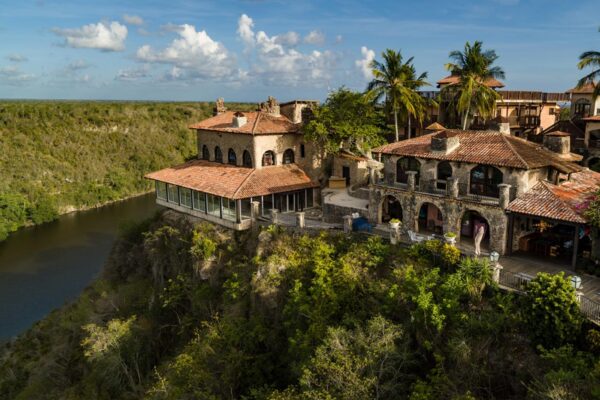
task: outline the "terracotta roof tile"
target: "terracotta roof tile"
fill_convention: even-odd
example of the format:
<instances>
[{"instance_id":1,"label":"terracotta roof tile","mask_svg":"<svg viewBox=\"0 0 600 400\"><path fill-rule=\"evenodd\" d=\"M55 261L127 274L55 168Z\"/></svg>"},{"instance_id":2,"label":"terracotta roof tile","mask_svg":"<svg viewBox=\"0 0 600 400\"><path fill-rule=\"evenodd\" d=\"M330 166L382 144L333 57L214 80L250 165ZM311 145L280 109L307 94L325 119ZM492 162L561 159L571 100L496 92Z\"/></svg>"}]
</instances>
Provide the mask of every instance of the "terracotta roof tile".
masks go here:
<instances>
[{"instance_id":1,"label":"terracotta roof tile","mask_svg":"<svg viewBox=\"0 0 600 400\"><path fill-rule=\"evenodd\" d=\"M558 185L554 185L544 181L537 184L528 192L511 202L507 209L508 211L540 217L550 218L556 220L577 223L587 223L582 214L582 210L581 205L585 203L600 187L600 173L589 170L585 170L580 172L572 174L569 180Z\"/></svg>"},{"instance_id":2,"label":"terracotta roof tile","mask_svg":"<svg viewBox=\"0 0 600 400\"><path fill-rule=\"evenodd\" d=\"M444 130L445 128L443 125L437 122L434 122L426 127L426 128L424 129L433 131Z\"/></svg>"},{"instance_id":3,"label":"terracotta roof tile","mask_svg":"<svg viewBox=\"0 0 600 400\"><path fill-rule=\"evenodd\" d=\"M232 199L239 199L307 188L318 187L317 183L311 181L309 177L297 165L293 164L255 168L249 168L201 160L193 160L183 164L147 174L146 178L163 182Z\"/></svg>"},{"instance_id":4,"label":"terracotta roof tile","mask_svg":"<svg viewBox=\"0 0 600 400\"><path fill-rule=\"evenodd\" d=\"M456 75L450 75L442 79L437 82L438 87L442 86L440 85L456 84L460 81L460 77ZM493 78L491 78L485 81L486 86L493 88L501 88L505 86L503 83Z\"/></svg>"},{"instance_id":5,"label":"terracotta roof tile","mask_svg":"<svg viewBox=\"0 0 600 400\"><path fill-rule=\"evenodd\" d=\"M242 126L238 128L234 127L232 123L235 111L228 111L204 120L189 127L191 129L199 129L213 131L233 133L240 133L256 135L263 134L271 134L294 133L299 132L299 124L295 124L286 117L282 115L278 116L271 115L261 111L243 112L244 116L247 118L247 122Z\"/></svg>"},{"instance_id":6,"label":"terracotta roof tile","mask_svg":"<svg viewBox=\"0 0 600 400\"><path fill-rule=\"evenodd\" d=\"M443 131L425 135L416 138L384 145L372 150L374 153L378 153L432 159L455 161L525 169L529 169L552 166L562 172L568 173L579 171L582 167L563 160L555 153L538 144L516 137L505 135L497 131L474 131L452 130L447 129ZM442 137L459 136L459 145L455 150L448 154L431 151L430 145L432 137Z\"/></svg>"},{"instance_id":7,"label":"terracotta roof tile","mask_svg":"<svg viewBox=\"0 0 600 400\"><path fill-rule=\"evenodd\" d=\"M595 115L597 116L592 116L584 118L583 119L584 121L591 122L600 122L600 115Z\"/></svg>"},{"instance_id":8,"label":"terracotta roof tile","mask_svg":"<svg viewBox=\"0 0 600 400\"><path fill-rule=\"evenodd\" d=\"M570 89L565 93L580 94L590 94L594 92L595 87L595 83L593 82L589 82L580 87L575 87Z\"/></svg>"}]
</instances>

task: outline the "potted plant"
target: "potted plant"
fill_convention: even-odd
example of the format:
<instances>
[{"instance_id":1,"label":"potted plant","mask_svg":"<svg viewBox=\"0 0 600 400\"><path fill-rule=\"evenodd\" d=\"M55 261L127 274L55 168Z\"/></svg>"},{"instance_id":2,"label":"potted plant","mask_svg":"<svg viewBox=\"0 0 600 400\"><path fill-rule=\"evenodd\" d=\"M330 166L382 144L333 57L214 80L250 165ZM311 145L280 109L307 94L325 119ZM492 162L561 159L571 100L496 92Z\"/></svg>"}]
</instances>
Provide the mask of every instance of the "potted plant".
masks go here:
<instances>
[{"instance_id":1,"label":"potted plant","mask_svg":"<svg viewBox=\"0 0 600 400\"><path fill-rule=\"evenodd\" d=\"M391 230L392 229L398 229L400 226L401 222L400 220L396 218L392 218L389 222Z\"/></svg>"},{"instance_id":2,"label":"potted plant","mask_svg":"<svg viewBox=\"0 0 600 400\"><path fill-rule=\"evenodd\" d=\"M445 240L448 244L453 245L455 245L456 241L456 233L452 232L446 232L444 235Z\"/></svg>"}]
</instances>

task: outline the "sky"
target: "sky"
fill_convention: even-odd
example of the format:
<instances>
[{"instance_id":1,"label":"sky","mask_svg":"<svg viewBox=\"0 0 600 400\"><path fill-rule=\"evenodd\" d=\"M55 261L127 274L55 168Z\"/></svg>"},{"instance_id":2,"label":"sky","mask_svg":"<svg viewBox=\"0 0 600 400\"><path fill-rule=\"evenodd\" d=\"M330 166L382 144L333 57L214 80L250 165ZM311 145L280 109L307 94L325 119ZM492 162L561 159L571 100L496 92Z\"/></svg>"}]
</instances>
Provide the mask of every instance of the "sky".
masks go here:
<instances>
[{"instance_id":1,"label":"sky","mask_svg":"<svg viewBox=\"0 0 600 400\"><path fill-rule=\"evenodd\" d=\"M270 94L281 101L296 99L325 99L330 91L343 85L354 90L363 90L370 77L369 62L387 48L400 50L405 58L412 57L418 72L428 72L428 81L433 84L448 74L444 68L450 51L462 49L466 41L483 41L485 49L494 49L499 56L497 63L506 73L506 89L521 90L564 91L572 87L583 74L576 66L579 54L587 50L600 50L600 0L445 0L348 1L304 0L251 0L231 1L171 0L121 1L0 0L0 98L129 100L210 101L222 96L227 101L264 101Z\"/></svg>"}]
</instances>

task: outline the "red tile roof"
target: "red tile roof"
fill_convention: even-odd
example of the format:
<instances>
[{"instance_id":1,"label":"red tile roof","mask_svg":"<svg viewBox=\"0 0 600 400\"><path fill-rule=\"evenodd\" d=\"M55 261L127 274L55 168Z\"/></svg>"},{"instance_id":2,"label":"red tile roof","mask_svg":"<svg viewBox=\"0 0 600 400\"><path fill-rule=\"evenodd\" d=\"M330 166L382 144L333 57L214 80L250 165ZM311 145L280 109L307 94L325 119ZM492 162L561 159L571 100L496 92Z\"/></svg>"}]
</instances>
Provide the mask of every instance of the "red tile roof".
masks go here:
<instances>
[{"instance_id":1,"label":"red tile roof","mask_svg":"<svg viewBox=\"0 0 600 400\"><path fill-rule=\"evenodd\" d=\"M424 129L434 131L444 130L445 128L443 125L437 122L433 122Z\"/></svg>"},{"instance_id":2,"label":"red tile roof","mask_svg":"<svg viewBox=\"0 0 600 400\"><path fill-rule=\"evenodd\" d=\"M590 94L594 92L595 84L594 82L588 82L581 87L577 87L577 86L566 91L568 92L565 93L580 94Z\"/></svg>"},{"instance_id":3,"label":"red tile roof","mask_svg":"<svg viewBox=\"0 0 600 400\"><path fill-rule=\"evenodd\" d=\"M294 164L271 166L260 168L249 168L201 160L193 160L183 164L147 174L146 178L172 184L191 189L231 199L239 199L309 188L317 187L318 183L311 181L304 171Z\"/></svg>"},{"instance_id":4,"label":"red tile roof","mask_svg":"<svg viewBox=\"0 0 600 400\"><path fill-rule=\"evenodd\" d=\"M540 217L575 223L586 223L581 205L587 202L591 196L600 188L600 173L589 170L585 170L580 172L572 174L569 180L558 185L554 185L548 182L542 181L537 184L528 192L511 202L507 209L508 211Z\"/></svg>"},{"instance_id":5,"label":"red tile roof","mask_svg":"<svg viewBox=\"0 0 600 400\"><path fill-rule=\"evenodd\" d=\"M584 118L583 119L584 121L591 122L600 122L600 115L595 115L597 116L592 116Z\"/></svg>"},{"instance_id":6,"label":"red tile roof","mask_svg":"<svg viewBox=\"0 0 600 400\"><path fill-rule=\"evenodd\" d=\"M450 75L442 79L437 82L438 87L442 86L443 85L449 85L456 84L460 81L460 77L456 75ZM493 78L490 78L486 80L485 85L492 88L501 88L505 86L503 83Z\"/></svg>"},{"instance_id":7,"label":"red tile roof","mask_svg":"<svg viewBox=\"0 0 600 400\"><path fill-rule=\"evenodd\" d=\"M509 167L524 169L529 169L552 166L562 172L566 173L579 171L583 168L576 164L564 161L555 153L538 144L519 138L503 134L497 131L468 131L447 129L443 131L425 135L415 138L384 145L371 150L375 153L416 157L421 158L453 161ZM459 144L457 148L448 154L432 151L430 146L432 137L459 137Z\"/></svg>"},{"instance_id":8,"label":"red tile roof","mask_svg":"<svg viewBox=\"0 0 600 400\"><path fill-rule=\"evenodd\" d=\"M189 127L191 129L198 129L221 132L250 134L254 135L265 134L272 134L295 133L299 132L300 125L292 122L283 115L275 116L262 111L243 112L243 115L247 118L247 122L242 126L238 128L234 127L232 123L235 111L227 111L204 120Z\"/></svg>"}]
</instances>

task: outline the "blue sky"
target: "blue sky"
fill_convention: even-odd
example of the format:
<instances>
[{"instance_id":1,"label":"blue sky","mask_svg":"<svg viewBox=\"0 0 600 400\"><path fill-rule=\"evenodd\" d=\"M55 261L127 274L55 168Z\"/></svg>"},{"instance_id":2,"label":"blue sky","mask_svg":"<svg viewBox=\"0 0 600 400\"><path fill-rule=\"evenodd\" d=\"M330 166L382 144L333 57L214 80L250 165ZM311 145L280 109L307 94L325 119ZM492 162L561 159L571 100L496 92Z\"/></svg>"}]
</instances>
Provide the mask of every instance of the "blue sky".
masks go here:
<instances>
[{"instance_id":1,"label":"blue sky","mask_svg":"<svg viewBox=\"0 0 600 400\"><path fill-rule=\"evenodd\" d=\"M343 85L361 91L369 78L364 66L386 48L400 49L405 56L413 56L418 71L428 71L432 83L446 75L443 66L448 60L449 51L462 48L466 41L482 40L486 48L494 48L500 57L497 63L505 69L507 89L563 91L571 87L582 74L576 67L578 55L585 50L600 49L600 0L556 1L552 0L408 1L281 1L257 0L212 2L195 0L147 1L0 1L0 98L85 99L212 100L221 95L228 101L262 101L270 94L283 101L295 98L324 99L330 89Z\"/></svg>"}]
</instances>

